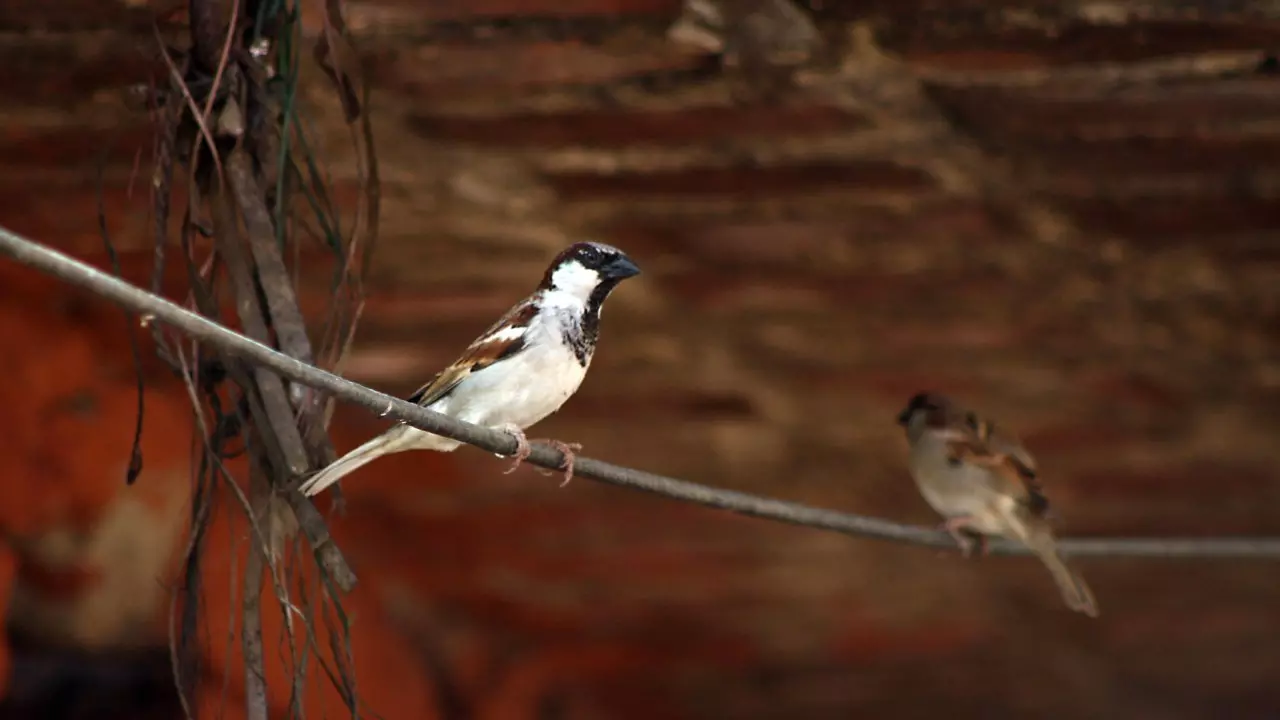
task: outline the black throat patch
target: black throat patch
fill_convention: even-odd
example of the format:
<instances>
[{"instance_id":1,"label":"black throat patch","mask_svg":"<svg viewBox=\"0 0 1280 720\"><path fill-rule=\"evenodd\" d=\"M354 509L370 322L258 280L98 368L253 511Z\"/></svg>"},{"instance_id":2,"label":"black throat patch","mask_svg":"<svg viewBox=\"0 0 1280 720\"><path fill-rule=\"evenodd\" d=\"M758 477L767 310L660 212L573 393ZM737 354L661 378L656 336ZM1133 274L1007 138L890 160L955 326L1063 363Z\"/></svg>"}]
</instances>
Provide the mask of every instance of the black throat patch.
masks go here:
<instances>
[{"instance_id":1,"label":"black throat patch","mask_svg":"<svg viewBox=\"0 0 1280 720\"><path fill-rule=\"evenodd\" d=\"M618 281L604 280L594 289L589 297L581 317L569 319L563 329L563 337L565 342L573 351L580 364L585 367L589 364L598 340L601 305L616 285Z\"/></svg>"},{"instance_id":2,"label":"black throat patch","mask_svg":"<svg viewBox=\"0 0 1280 720\"><path fill-rule=\"evenodd\" d=\"M585 368L588 364L593 354L598 334L598 322L589 324L584 316L583 321L571 320L565 322L562 332L564 341L573 352L580 365Z\"/></svg>"}]
</instances>

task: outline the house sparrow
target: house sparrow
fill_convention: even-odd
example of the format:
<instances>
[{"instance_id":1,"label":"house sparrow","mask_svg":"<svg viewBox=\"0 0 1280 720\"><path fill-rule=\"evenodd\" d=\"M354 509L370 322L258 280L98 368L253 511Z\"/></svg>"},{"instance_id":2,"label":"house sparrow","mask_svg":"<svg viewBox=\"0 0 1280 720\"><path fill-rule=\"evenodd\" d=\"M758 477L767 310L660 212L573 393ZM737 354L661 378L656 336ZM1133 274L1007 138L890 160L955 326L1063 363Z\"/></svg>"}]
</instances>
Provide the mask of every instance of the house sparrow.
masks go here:
<instances>
[{"instance_id":1,"label":"house sparrow","mask_svg":"<svg viewBox=\"0 0 1280 720\"><path fill-rule=\"evenodd\" d=\"M910 470L925 500L947 519L943 527L954 537L967 556L971 541L960 533L965 530L984 535L999 535L1022 543L1032 550L1048 568L1069 608L1095 618L1098 614L1097 604L1086 582L1068 567L1058 550L1048 519L1049 504L1037 479L1034 459L1015 437L937 394L923 393L913 396L896 420L904 427L910 448Z\"/></svg>"},{"instance_id":2,"label":"house sparrow","mask_svg":"<svg viewBox=\"0 0 1280 720\"><path fill-rule=\"evenodd\" d=\"M621 250L601 243L579 242L565 249L552 261L536 291L516 305L469 346L457 360L407 399L411 402L464 421L509 432L519 444L510 473L528 457L531 448L523 430L556 411L581 386L595 349L602 303L620 282L641 272ZM401 422L334 462L303 483L299 489L306 497L319 493L349 473L383 455L411 450L454 451L462 442L429 433ZM549 441L565 455L565 480L572 476L574 451L581 446Z\"/></svg>"}]
</instances>

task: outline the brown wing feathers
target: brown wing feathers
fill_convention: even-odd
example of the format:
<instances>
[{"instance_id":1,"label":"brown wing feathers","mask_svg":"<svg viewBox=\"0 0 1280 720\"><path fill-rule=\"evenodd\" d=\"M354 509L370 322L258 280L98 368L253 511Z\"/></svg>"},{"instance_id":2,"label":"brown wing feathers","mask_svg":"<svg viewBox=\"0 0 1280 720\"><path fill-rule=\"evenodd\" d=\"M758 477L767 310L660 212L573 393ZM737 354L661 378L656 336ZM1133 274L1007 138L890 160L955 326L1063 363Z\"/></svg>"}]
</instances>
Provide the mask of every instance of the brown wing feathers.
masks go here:
<instances>
[{"instance_id":1,"label":"brown wing feathers","mask_svg":"<svg viewBox=\"0 0 1280 720\"><path fill-rule=\"evenodd\" d=\"M1048 512L1049 504L1033 466L1017 453L997 451L998 446L1007 444L996 432L995 423L977 418L972 412L964 414L964 424L969 438L951 441L950 445L952 459L987 468L1000 475L1013 487L1021 487L1027 508L1035 515L1042 516Z\"/></svg>"},{"instance_id":2,"label":"brown wing feathers","mask_svg":"<svg viewBox=\"0 0 1280 720\"><path fill-rule=\"evenodd\" d=\"M466 349L458 359L408 398L409 402L424 406L429 405L443 398L471 373L484 369L524 348L525 336L501 336L501 330L527 328L538 312L537 304L527 301L513 308Z\"/></svg>"}]
</instances>

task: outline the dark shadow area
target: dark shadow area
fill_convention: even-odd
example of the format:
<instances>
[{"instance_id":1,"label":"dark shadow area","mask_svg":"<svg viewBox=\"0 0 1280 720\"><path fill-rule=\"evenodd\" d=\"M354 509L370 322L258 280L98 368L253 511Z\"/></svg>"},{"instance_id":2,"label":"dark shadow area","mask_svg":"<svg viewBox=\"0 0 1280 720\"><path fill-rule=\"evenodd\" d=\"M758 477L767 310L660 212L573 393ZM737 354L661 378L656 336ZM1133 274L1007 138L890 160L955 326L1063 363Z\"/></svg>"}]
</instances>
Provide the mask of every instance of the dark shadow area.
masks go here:
<instances>
[{"instance_id":1,"label":"dark shadow area","mask_svg":"<svg viewBox=\"0 0 1280 720\"><path fill-rule=\"evenodd\" d=\"M11 720L164 720L180 717L182 712L175 693L168 655L164 648L110 652L93 652L47 645L10 629L12 665L8 694L0 704L0 719Z\"/></svg>"}]
</instances>

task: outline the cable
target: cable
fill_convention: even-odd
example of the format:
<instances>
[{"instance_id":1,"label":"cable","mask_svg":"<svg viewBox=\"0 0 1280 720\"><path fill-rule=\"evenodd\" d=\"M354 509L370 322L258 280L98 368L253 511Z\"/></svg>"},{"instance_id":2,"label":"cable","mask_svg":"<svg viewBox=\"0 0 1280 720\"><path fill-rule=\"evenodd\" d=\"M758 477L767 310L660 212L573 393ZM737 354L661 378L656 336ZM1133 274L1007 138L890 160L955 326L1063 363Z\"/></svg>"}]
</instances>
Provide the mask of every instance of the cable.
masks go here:
<instances>
[{"instance_id":1,"label":"cable","mask_svg":"<svg viewBox=\"0 0 1280 720\"><path fill-rule=\"evenodd\" d=\"M140 314L148 320L158 320L193 337L272 370L286 378L327 392L386 417L402 420L415 427L464 442L495 454L510 455L517 449L514 439L505 433L466 423L371 389L296 360L152 294L72 258L0 227L0 250L17 261L84 288ZM858 536L936 547L955 548L955 542L942 531L802 505L675 479L577 456L574 468L576 476L755 517ZM1186 558L1280 558L1280 538L1140 538L1061 539L1060 548L1071 555ZM563 459L559 451L542 444L535 444L527 462L549 469L560 469ZM1024 547L995 537L988 542L992 554L1028 554Z\"/></svg>"}]
</instances>

